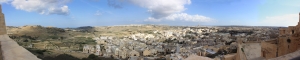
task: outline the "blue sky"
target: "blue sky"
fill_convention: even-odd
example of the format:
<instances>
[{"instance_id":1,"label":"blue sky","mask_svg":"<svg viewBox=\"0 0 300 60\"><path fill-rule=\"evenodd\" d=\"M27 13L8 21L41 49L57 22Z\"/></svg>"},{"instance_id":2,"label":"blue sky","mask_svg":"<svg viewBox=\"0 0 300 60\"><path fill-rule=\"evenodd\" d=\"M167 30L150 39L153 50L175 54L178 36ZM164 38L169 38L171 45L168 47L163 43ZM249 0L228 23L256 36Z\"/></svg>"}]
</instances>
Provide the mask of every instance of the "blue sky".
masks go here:
<instances>
[{"instance_id":1,"label":"blue sky","mask_svg":"<svg viewBox=\"0 0 300 60\"><path fill-rule=\"evenodd\" d=\"M64 27L92 26L107 26L116 25L139 24L159 24L191 26L200 25L237 25L260 26L291 26L296 25L299 20L300 5L300 1L294 0L0 0L2 6L2 10L5 15L6 23L9 26L37 25L47 26Z\"/></svg>"}]
</instances>

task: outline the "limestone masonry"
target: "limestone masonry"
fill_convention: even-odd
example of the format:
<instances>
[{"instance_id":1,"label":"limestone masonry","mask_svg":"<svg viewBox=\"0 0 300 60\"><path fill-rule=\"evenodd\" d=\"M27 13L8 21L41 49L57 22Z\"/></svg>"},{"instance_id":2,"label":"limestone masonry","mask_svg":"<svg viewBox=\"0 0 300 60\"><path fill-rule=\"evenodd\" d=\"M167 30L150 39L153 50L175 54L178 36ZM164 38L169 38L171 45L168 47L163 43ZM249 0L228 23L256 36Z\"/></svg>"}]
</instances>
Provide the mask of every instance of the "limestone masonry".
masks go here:
<instances>
[{"instance_id":1,"label":"limestone masonry","mask_svg":"<svg viewBox=\"0 0 300 60\"><path fill-rule=\"evenodd\" d=\"M2 12L1 5L0 6L0 14L1 12L0 17L0 35L1 49L2 55L1 53L2 57L0 59L3 60L41 60L39 59L34 55L30 52L21 46L19 46L17 42L16 42L10 38L9 37L6 33L7 33L6 28L5 22L4 15Z\"/></svg>"},{"instance_id":2,"label":"limestone masonry","mask_svg":"<svg viewBox=\"0 0 300 60\"><path fill-rule=\"evenodd\" d=\"M2 8L0 4L0 35L6 34L6 28L4 14L2 12Z\"/></svg>"}]
</instances>

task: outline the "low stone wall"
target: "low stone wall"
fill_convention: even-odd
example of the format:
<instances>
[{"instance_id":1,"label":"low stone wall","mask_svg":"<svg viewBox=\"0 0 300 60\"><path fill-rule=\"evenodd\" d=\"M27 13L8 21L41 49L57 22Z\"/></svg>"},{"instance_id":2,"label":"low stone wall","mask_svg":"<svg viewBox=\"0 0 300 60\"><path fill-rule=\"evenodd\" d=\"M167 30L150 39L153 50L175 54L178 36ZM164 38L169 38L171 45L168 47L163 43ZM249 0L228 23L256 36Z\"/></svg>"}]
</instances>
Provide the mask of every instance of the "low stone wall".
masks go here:
<instances>
[{"instance_id":1,"label":"low stone wall","mask_svg":"<svg viewBox=\"0 0 300 60\"><path fill-rule=\"evenodd\" d=\"M0 60L3 60L2 50L1 41L0 42Z\"/></svg>"}]
</instances>

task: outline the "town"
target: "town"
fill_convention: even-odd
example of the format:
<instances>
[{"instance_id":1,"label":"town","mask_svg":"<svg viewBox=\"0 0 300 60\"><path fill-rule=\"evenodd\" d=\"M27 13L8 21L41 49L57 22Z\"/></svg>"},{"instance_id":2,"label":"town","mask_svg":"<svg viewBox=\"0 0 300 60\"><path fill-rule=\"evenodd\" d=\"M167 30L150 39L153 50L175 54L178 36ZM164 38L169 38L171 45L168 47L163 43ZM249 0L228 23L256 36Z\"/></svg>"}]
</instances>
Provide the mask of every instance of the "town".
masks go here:
<instances>
[{"instance_id":1,"label":"town","mask_svg":"<svg viewBox=\"0 0 300 60\"><path fill-rule=\"evenodd\" d=\"M55 52L60 51L64 53L69 53L81 58L87 57L88 55L93 54L100 57L112 58L117 59L129 59L133 60L142 59L148 59L152 60L159 59L173 60L188 59L189 56L200 57L207 59L224 59L228 57L232 58L236 55L238 47L238 43L237 42L239 39L246 44L248 42L255 46L248 48L257 48L254 51L260 52L261 48L259 42L264 41L268 41L276 38L279 34L279 29L275 27L262 27L240 26L230 26L210 27L194 26L196 27L180 26L152 25L138 25L112 26L98 27L94 27L86 26L88 27L70 28L65 28L65 29L50 27L44 27L37 25L34 26L8 27L8 34L22 46L27 48L38 49L43 49ZM46 33L51 31L64 36L51 37L43 41L36 37L41 37L46 34L50 35L54 33ZM261 58L260 53L256 53L256 55L252 55L251 59ZM27 32L31 30L38 30L41 32L37 34L28 33ZM114 29L116 31L110 31Z\"/></svg>"},{"instance_id":2,"label":"town","mask_svg":"<svg viewBox=\"0 0 300 60\"><path fill-rule=\"evenodd\" d=\"M281 59L290 59L298 56L286 57L280 57L287 55L293 55L297 54L298 46L297 34L298 34L297 30L298 26L282 27L256 26L178 26L156 25L141 25L138 24L134 25L129 25L107 26L101 26L95 27L87 26L75 28L67 28L45 27L38 25L30 25L18 27L8 26L8 35L20 45L30 50L37 50L38 52L30 51L41 58L47 56L56 56L60 54L68 54L81 59L90 59L86 57L92 56L115 59L136 60L198 60L196 59L205 60L248 60Z\"/></svg>"},{"instance_id":3,"label":"town","mask_svg":"<svg viewBox=\"0 0 300 60\"><path fill-rule=\"evenodd\" d=\"M297 25L285 27L286 26L244 26L240 25L216 26L206 26L202 25L192 26L182 26L158 24L137 24L106 26L95 26L69 27L62 28L50 26L35 25L13 26L7 26L2 9L1 4L0 7L0 60L299 60L300 58L300 12L299 15L299 20ZM203 16L196 15L196 19L190 18L195 16L189 16L190 20L201 19L210 19ZM181 15L173 15L166 18L172 19L172 17L183 16ZM51 12L61 11L53 8ZM182 13L186 18L187 13ZM180 5L180 7L184 10L185 8Z\"/></svg>"}]
</instances>

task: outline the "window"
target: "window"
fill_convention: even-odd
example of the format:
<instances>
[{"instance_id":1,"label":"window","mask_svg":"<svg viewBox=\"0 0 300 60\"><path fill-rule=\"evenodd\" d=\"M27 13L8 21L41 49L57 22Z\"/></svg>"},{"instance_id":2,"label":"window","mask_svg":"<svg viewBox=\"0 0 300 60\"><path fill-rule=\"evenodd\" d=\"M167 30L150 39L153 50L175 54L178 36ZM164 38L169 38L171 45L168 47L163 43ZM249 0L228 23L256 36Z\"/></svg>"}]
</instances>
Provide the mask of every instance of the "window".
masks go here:
<instances>
[{"instance_id":1,"label":"window","mask_svg":"<svg viewBox=\"0 0 300 60\"><path fill-rule=\"evenodd\" d=\"M286 40L288 41L286 42L291 43L291 40L289 39Z\"/></svg>"},{"instance_id":2,"label":"window","mask_svg":"<svg viewBox=\"0 0 300 60\"><path fill-rule=\"evenodd\" d=\"M294 30L292 30L292 34L294 34Z\"/></svg>"}]
</instances>

